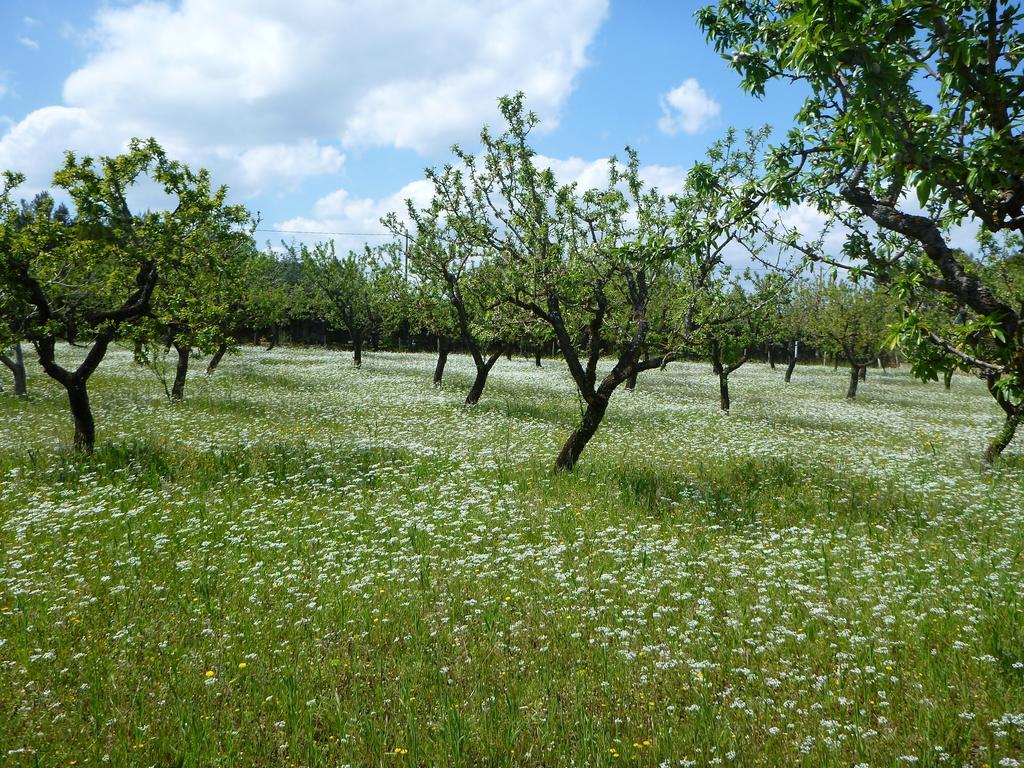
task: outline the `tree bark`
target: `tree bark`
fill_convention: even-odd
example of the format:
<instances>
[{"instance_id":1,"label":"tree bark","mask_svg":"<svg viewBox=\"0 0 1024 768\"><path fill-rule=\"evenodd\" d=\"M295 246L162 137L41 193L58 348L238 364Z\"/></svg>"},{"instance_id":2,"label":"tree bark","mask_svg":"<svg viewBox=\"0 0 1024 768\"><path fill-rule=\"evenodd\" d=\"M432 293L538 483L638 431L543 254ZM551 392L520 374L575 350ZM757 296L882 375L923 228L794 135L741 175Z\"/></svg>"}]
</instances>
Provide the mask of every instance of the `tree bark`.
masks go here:
<instances>
[{"instance_id":1,"label":"tree bark","mask_svg":"<svg viewBox=\"0 0 1024 768\"><path fill-rule=\"evenodd\" d=\"M772 345L768 344L766 347L767 360L769 364L771 370L775 371L776 367L775 362L772 353Z\"/></svg>"},{"instance_id":2,"label":"tree bark","mask_svg":"<svg viewBox=\"0 0 1024 768\"><path fill-rule=\"evenodd\" d=\"M14 380L14 392L16 396L22 397L27 395L27 384L26 371L22 349L20 342L16 342L13 348L14 357L13 359L0 352L0 362L10 369Z\"/></svg>"},{"instance_id":3,"label":"tree bark","mask_svg":"<svg viewBox=\"0 0 1024 768\"><path fill-rule=\"evenodd\" d=\"M867 364L863 364L865 365L860 366L860 374L859 372L860 381L866 381L867 373Z\"/></svg>"},{"instance_id":4,"label":"tree bark","mask_svg":"<svg viewBox=\"0 0 1024 768\"><path fill-rule=\"evenodd\" d=\"M542 367L542 361L541 363L542 353L542 348L539 346L537 346L534 351L534 358L535 366L539 368Z\"/></svg>"},{"instance_id":5,"label":"tree bark","mask_svg":"<svg viewBox=\"0 0 1024 768\"><path fill-rule=\"evenodd\" d=\"M626 382L624 386L627 391L634 391L636 387L638 373L634 370L630 375Z\"/></svg>"},{"instance_id":6,"label":"tree bark","mask_svg":"<svg viewBox=\"0 0 1024 768\"><path fill-rule=\"evenodd\" d=\"M998 458L1013 439L1017 428L1024 414L1018 406L1013 412L1006 415L1003 427L990 444L985 453L985 459L986 463L991 464Z\"/></svg>"},{"instance_id":7,"label":"tree bark","mask_svg":"<svg viewBox=\"0 0 1024 768\"><path fill-rule=\"evenodd\" d=\"M467 395L465 402L466 405L474 405L478 403L485 387L488 376L495 363L500 357L503 352L499 351L494 353L485 361L481 364L477 363L477 373L472 386Z\"/></svg>"},{"instance_id":8,"label":"tree bark","mask_svg":"<svg viewBox=\"0 0 1024 768\"><path fill-rule=\"evenodd\" d=\"M433 385L439 387L442 385L443 375L449 352L450 343L446 337L439 335L437 338L437 360L433 376Z\"/></svg>"},{"instance_id":9,"label":"tree bark","mask_svg":"<svg viewBox=\"0 0 1024 768\"><path fill-rule=\"evenodd\" d=\"M361 332L352 333L353 351L353 364L357 367L361 367L362 359L363 336Z\"/></svg>"},{"instance_id":10,"label":"tree bark","mask_svg":"<svg viewBox=\"0 0 1024 768\"><path fill-rule=\"evenodd\" d=\"M571 471L574 467L587 444L596 432L605 415L608 405L608 401L596 396L586 409L579 427L571 435L563 446L556 461L555 468L559 471Z\"/></svg>"},{"instance_id":11,"label":"tree bark","mask_svg":"<svg viewBox=\"0 0 1024 768\"><path fill-rule=\"evenodd\" d=\"M852 399L856 397L858 386L860 379L860 374L862 366L856 363L851 362L850 367L850 381L846 396L847 398Z\"/></svg>"},{"instance_id":12,"label":"tree bark","mask_svg":"<svg viewBox=\"0 0 1024 768\"><path fill-rule=\"evenodd\" d=\"M953 369L948 369L944 374L943 380L944 384L944 387L948 392L951 388L951 383L953 375Z\"/></svg>"},{"instance_id":13,"label":"tree bark","mask_svg":"<svg viewBox=\"0 0 1024 768\"><path fill-rule=\"evenodd\" d=\"M89 400L87 389L87 381L76 376L65 385L74 422L75 428L74 445L76 449L89 453L93 452L95 441L95 424Z\"/></svg>"},{"instance_id":14,"label":"tree bark","mask_svg":"<svg viewBox=\"0 0 1024 768\"><path fill-rule=\"evenodd\" d=\"M206 370L206 375L212 375L219 365L227 350L227 342L222 342L214 353L210 360Z\"/></svg>"},{"instance_id":15,"label":"tree bark","mask_svg":"<svg viewBox=\"0 0 1024 768\"><path fill-rule=\"evenodd\" d=\"M799 344L796 340L793 344L791 356L787 367L784 379L785 383L790 383L792 375L797 363Z\"/></svg>"},{"instance_id":16,"label":"tree bark","mask_svg":"<svg viewBox=\"0 0 1024 768\"><path fill-rule=\"evenodd\" d=\"M625 388L629 391L634 391L636 387L638 375L638 370L634 367L625 383ZM648 351L645 345L641 350L640 359L645 359L648 355Z\"/></svg>"},{"instance_id":17,"label":"tree bark","mask_svg":"<svg viewBox=\"0 0 1024 768\"><path fill-rule=\"evenodd\" d=\"M187 344L181 344L175 341L173 345L178 354L175 376L171 391L171 400L179 402L183 400L186 381L191 353L191 346Z\"/></svg>"},{"instance_id":18,"label":"tree bark","mask_svg":"<svg viewBox=\"0 0 1024 768\"><path fill-rule=\"evenodd\" d=\"M728 385L728 380L729 372L723 369L718 372L720 395L720 409L725 413L729 413L730 409L730 397Z\"/></svg>"}]
</instances>

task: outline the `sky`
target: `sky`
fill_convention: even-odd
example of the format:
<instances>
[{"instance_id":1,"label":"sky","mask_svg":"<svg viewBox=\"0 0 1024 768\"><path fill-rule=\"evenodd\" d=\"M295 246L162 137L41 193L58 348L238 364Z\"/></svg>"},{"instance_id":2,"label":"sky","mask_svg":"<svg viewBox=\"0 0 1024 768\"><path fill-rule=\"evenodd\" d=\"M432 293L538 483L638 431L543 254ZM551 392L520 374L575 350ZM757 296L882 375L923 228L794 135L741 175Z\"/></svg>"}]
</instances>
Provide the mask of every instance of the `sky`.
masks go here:
<instances>
[{"instance_id":1,"label":"sky","mask_svg":"<svg viewBox=\"0 0 1024 768\"><path fill-rule=\"evenodd\" d=\"M0 169L22 171L28 178L23 194L46 188L66 149L82 154L115 154L134 136L157 138L173 158L210 169L215 181L229 185L232 199L260 213L262 230L381 233L380 217L409 197L425 203L429 192L422 169L449 161L453 142L473 149L482 124L497 125L497 97L520 90L542 121L533 145L562 179L592 186L603 182L605 158L629 145L637 149L648 181L669 192L680 187L687 169L729 126L788 128L802 98L798 90L780 86L759 100L743 93L736 75L706 41L693 16L702 3L662 0L507 0L179 0L172 2L121 0L0 0ZM318 236L262 231L261 240L316 240ZM335 238L343 248L381 240L360 235Z\"/></svg>"}]
</instances>

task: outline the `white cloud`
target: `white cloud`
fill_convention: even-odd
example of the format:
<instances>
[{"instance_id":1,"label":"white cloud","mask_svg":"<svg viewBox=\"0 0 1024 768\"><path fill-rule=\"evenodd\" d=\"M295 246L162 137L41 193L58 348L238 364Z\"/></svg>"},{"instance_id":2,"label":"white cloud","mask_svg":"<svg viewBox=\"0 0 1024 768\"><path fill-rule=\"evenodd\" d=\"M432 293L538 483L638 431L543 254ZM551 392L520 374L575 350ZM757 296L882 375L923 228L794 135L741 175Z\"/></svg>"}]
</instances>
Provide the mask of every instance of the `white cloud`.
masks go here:
<instances>
[{"instance_id":1,"label":"white cloud","mask_svg":"<svg viewBox=\"0 0 1024 768\"><path fill-rule=\"evenodd\" d=\"M83 119L104 126L101 138L153 135L185 160L215 164L213 170L248 194L281 182L288 173L295 184L307 176L337 171L344 148L395 147L426 151L474 138L482 123L497 119L496 97L523 89L530 107L552 128L586 58L586 50L606 14L608 0L566 0L556 8L544 0L384 0L340 3L323 0L234 0L182 0L178 3L144 2L103 6L85 39L92 50L85 64L64 81L63 105L45 108L82 110ZM13 133L25 134L47 121L32 113L0 140L0 157L12 157ZM42 159L20 157L19 165L57 165L59 154ZM55 138L34 141L39 149L61 142Z\"/></svg>"},{"instance_id":2,"label":"white cloud","mask_svg":"<svg viewBox=\"0 0 1024 768\"><path fill-rule=\"evenodd\" d=\"M53 173L59 168L64 151L116 152L124 143L113 139L85 109L59 106L52 106L37 110L9 128L0 141L0 169L19 170L28 176L31 191L48 186Z\"/></svg>"},{"instance_id":3,"label":"white cloud","mask_svg":"<svg viewBox=\"0 0 1024 768\"><path fill-rule=\"evenodd\" d=\"M35 40L27 36L18 36L17 39L20 44L28 48L35 50L39 50L39 43Z\"/></svg>"},{"instance_id":4,"label":"white cloud","mask_svg":"<svg viewBox=\"0 0 1024 768\"><path fill-rule=\"evenodd\" d=\"M570 184L575 182L581 190L606 187L608 181L608 158L599 158L591 161L587 161L574 156L564 159L553 158L537 154L534 159L535 166L539 168L549 168L553 173L557 181L561 184Z\"/></svg>"},{"instance_id":5,"label":"white cloud","mask_svg":"<svg viewBox=\"0 0 1024 768\"><path fill-rule=\"evenodd\" d=\"M563 159L537 155L534 162L538 167L551 169L560 184L569 184L575 182L580 190L605 187L608 182L608 158L600 158L589 161L573 156ZM640 178L647 187L655 187L663 194L668 195L682 192L688 171L678 166L642 165L639 170Z\"/></svg>"},{"instance_id":6,"label":"white cloud","mask_svg":"<svg viewBox=\"0 0 1024 768\"><path fill-rule=\"evenodd\" d=\"M404 221L406 209L405 200L411 198L417 207L424 207L429 204L433 191L433 185L424 178L406 184L394 193L378 199L353 197L346 189L339 189L324 196L315 202L310 216L295 217L273 224L274 229L305 233L355 233L347 235L326 235L308 234L295 236L300 242L333 239L339 252L361 248L364 243L375 244L388 241L387 237L367 237L364 233L381 233L385 231L379 220L390 212L396 212ZM278 237L288 240L290 235L278 232Z\"/></svg>"},{"instance_id":7,"label":"white cloud","mask_svg":"<svg viewBox=\"0 0 1024 768\"><path fill-rule=\"evenodd\" d=\"M299 216L276 222L269 227L287 232L267 233L275 238L287 240L292 237L301 242L311 243L320 240L333 239L339 252L387 241L387 237L368 237L361 233L381 233L385 231L379 221L389 212L395 212L403 220L407 221L405 200L411 199L417 208L428 207L433 194L433 184L424 178L404 185L394 193L378 198L355 197L347 189L338 189L322 197L315 202L308 216ZM563 159L537 155L535 159L536 166L551 168L560 184L576 182L581 190L604 187L608 180L608 158L585 160L576 156ZM651 165L640 167L640 175L646 184L657 187L666 194L679 191L685 179L686 171L680 167ZM354 233L345 235L336 235L328 233Z\"/></svg>"},{"instance_id":8,"label":"white cloud","mask_svg":"<svg viewBox=\"0 0 1024 768\"><path fill-rule=\"evenodd\" d=\"M662 96L660 100L663 115L658 122L659 129L670 136L679 133L696 134L707 128L720 113L721 105L707 94L696 79L690 77L677 87Z\"/></svg>"},{"instance_id":9,"label":"white cloud","mask_svg":"<svg viewBox=\"0 0 1024 768\"><path fill-rule=\"evenodd\" d=\"M343 166L344 156L336 147L323 146L312 140L305 140L294 144L278 144L257 146L244 152L239 159L243 176L249 187L262 191L274 186L288 190L294 190L300 180L308 177L339 172Z\"/></svg>"}]
</instances>

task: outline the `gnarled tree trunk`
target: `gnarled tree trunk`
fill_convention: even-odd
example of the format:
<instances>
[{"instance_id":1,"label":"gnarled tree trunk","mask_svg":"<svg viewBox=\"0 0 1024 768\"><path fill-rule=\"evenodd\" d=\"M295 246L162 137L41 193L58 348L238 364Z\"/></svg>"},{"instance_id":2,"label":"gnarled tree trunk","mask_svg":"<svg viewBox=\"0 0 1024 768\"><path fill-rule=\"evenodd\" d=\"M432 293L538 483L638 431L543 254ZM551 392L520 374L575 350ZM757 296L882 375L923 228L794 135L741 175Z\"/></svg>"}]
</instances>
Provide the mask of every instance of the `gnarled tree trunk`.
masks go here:
<instances>
[{"instance_id":1,"label":"gnarled tree trunk","mask_svg":"<svg viewBox=\"0 0 1024 768\"><path fill-rule=\"evenodd\" d=\"M76 449L91 453L95 443L95 424L89 400L87 389L87 380L73 375L70 382L65 386L75 426L74 445Z\"/></svg>"},{"instance_id":2,"label":"gnarled tree trunk","mask_svg":"<svg viewBox=\"0 0 1024 768\"><path fill-rule=\"evenodd\" d=\"M361 367L362 360L363 338L362 331L352 332L353 354L353 364L357 367Z\"/></svg>"},{"instance_id":3,"label":"gnarled tree trunk","mask_svg":"<svg viewBox=\"0 0 1024 768\"><path fill-rule=\"evenodd\" d=\"M864 366L854 362L850 362L850 377L849 386L846 395L847 398L852 399L856 397L859 382L861 378L861 370Z\"/></svg>"},{"instance_id":4,"label":"gnarled tree trunk","mask_svg":"<svg viewBox=\"0 0 1024 768\"><path fill-rule=\"evenodd\" d=\"M535 366L539 368L542 367L542 350L540 346L537 346L534 351L534 358Z\"/></svg>"},{"instance_id":5,"label":"gnarled tree trunk","mask_svg":"<svg viewBox=\"0 0 1024 768\"><path fill-rule=\"evenodd\" d=\"M0 352L0 361L11 371L14 381L14 392L16 396L27 396L27 383L26 372L22 349L20 342L16 342L13 348L13 359Z\"/></svg>"},{"instance_id":6,"label":"gnarled tree trunk","mask_svg":"<svg viewBox=\"0 0 1024 768\"><path fill-rule=\"evenodd\" d=\"M214 353L210 360L206 369L206 375L212 375L220 364L227 350L227 342L222 342Z\"/></svg>"},{"instance_id":7,"label":"gnarled tree trunk","mask_svg":"<svg viewBox=\"0 0 1024 768\"><path fill-rule=\"evenodd\" d=\"M438 335L437 340L437 360L434 371L433 378L433 384L438 387L442 385L443 375L448 357L450 344L446 336Z\"/></svg>"},{"instance_id":8,"label":"gnarled tree trunk","mask_svg":"<svg viewBox=\"0 0 1024 768\"><path fill-rule=\"evenodd\" d=\"M488 376L494 365L500 357L503 351L494 352L487 360L480 359L476 361L477 373L472 386L467 395L465 402L466 405L474 405L478 403L485 387Z\"/></svg>"},{"instance_id":9,"label":"gnarled tree trunk","mask_svg":"<svg viewBox=\"0 0 1024 768\"><path fill-rule=\"evenodd\" d=\"M607 411L608 400L596 395L588 405L579 426L570 436L561 449L555 464L556 470L568 471L573 469L586 445L596 432Z\"/></svg>"},{"instance_id":10,"label":"gnarled tree trunk","mask_svg":"<svg viewBox=\"0 0 1024 768\"><path fill-rule=\"evenodd\" d=\"M1005 393L998 386L999 374L991 374L986 379L987 387L997 403L1003 410L1006 415L1003 427L990 444L985 453L985 461L990 464L1000 455L1013 439L1017 428L1024 417L1024 404L1020 403L1014 404L1007 399Z\"/></svg>"},{"instance_id":11,"label":"gnarled tree trunk","mask_svg":"<svg viewBox=\"0 0 1024 768\"><path fill-rule=\"evenodd\" d=\"M191 346L187 344L183 344L175 341L173 345L177 353L177 360L175 376L171 391L171 399L179 402L184 399L184 393L191 353Z\"/></svg>"},{"instance_id":12,"label":"gnarled tree trunk","mask_svg":"<svg viewBox=\"0 0 1024 768\"><path fill-rule=\"evenodd\" d=\"M1001 455L1003 451L1010 443L1013 439L1016 431L1024 415L1019 407L1014 409L1012 413L1007 413L1003 427L989 445L985 453L985 461L990 464L994 462L997 457Z\"/></svg>"},{"instance_id":13,"label":"gnarled tree trunk","mask_svg":"<svg viewBox=\"0 0 1024 768\"><path fill-rule=\"evenodd\" d=\"M728 379L729 373L724 369L718 372L720 396L720 410L728 414L731 404L728 383Z\"/></svg>"},{"instance_id":14,"label":"gnarled tree trunk","mask_svg":"<svg viewBox=\"0 0 1024 768\"><path fill-rule=\"evenodd\" d=\"M799 345L798 341L794 341L791 354L784 378L785 383L790 383L794 370L797 364Z\"/></svg>"}]
</instances>

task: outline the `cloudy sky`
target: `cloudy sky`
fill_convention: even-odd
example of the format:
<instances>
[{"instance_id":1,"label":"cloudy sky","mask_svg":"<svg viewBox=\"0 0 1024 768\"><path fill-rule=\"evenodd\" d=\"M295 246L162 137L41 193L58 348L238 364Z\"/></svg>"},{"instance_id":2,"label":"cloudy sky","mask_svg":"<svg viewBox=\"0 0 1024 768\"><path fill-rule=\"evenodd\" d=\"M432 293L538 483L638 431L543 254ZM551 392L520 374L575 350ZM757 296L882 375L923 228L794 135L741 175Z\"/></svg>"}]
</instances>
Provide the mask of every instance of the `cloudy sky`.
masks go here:
<instances>
[{"instance_id":1,"label":"cloudy sky","mask_svg":"<svg viewBox=\"0 0 1024 768\"><path fill-rule=\"evenodd\" d=\"M544 123L536 147L561 176L599 184L603 159L628 144L637 148L649 179L666 189L678 184L686 169L725 128L770 124L785 130L798 105L799 93L780 88L761 101L744 95L723 60L707 44L692 18L700 3L617 0L303 0L181 0L170 2L121 0L1 0L0 11L0 167L28 174L27 190L46 187L66 148L82 153L115 153L132 136L155 136L173 156L208 168L232 189L233 198L260 212L265 229L335 232L380 232L379 216L424 191L422 168L445 162L452 142L472 147L482 124L495 121L497 96L521 89ZM261 237L274 241L288 236L266 231ZM345 238L349 246L365 238Z\"/></svg>"}]
</instances>

